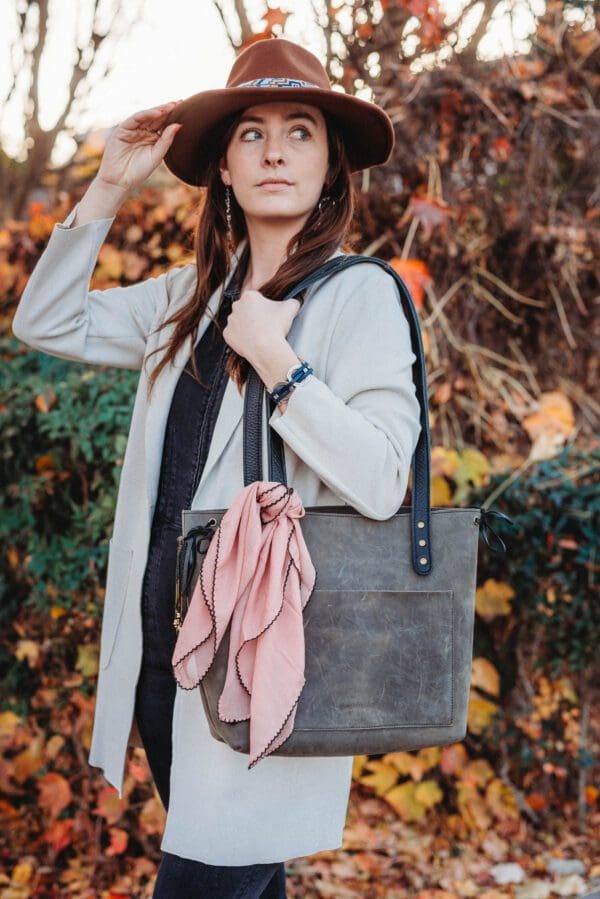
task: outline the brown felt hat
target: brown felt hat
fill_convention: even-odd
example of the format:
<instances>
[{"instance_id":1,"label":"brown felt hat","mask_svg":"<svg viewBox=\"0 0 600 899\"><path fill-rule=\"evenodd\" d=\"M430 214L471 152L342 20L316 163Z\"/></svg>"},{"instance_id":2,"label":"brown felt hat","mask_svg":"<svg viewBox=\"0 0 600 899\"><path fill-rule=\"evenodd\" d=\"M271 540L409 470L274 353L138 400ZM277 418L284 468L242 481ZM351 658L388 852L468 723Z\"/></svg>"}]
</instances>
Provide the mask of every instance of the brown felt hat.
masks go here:
<instances>
[{"instance_id":1,"label":"brown felt hat","mask_svg":"<svg viewBox=\"0 0 600 899\"><path fill-rule=\"evenodd\" d=\"M393 124L385 111L375 104L332 89L326 70L315 55L296 43L283 38L269 38L254 42L239 54L233 65L225 88L199 92L189 97L172 110L162 128L179 121L182 125L164 158L165 165L180 179L193 186L205 186L208 161L214 151L214 133L225 118L245 108L259 103L295 100L316 106L331 117L342 133L352 172L388 162L394 145Z\"/></svg>"}]
</instances>

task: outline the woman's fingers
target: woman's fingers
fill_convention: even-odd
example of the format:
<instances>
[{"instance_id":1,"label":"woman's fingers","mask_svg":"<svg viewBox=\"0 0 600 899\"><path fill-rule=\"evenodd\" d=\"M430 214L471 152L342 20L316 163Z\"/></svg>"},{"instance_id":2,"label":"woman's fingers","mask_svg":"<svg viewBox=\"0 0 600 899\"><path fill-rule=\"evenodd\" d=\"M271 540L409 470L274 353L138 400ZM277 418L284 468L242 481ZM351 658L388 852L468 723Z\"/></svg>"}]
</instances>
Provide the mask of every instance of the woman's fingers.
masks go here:
<instances>
[{"instance_id":1,"label":"woman's fingers","mask_svg":"<svg viewBox=\"0 0 600 899\"><path fill-rule=\"evenodd\" d=\"M137 128L152 125L155 127L160 121L165 119L175 106L184 101L178 100L156 107L137 112L123 121L121 124L126 127Z\"/></svg>"},{"instance_id":2,"label":"woman's fingers","mask_svg":"<svg viewBox=\"0 0 600 899\"><path fill-rule=\"evenodd\" d=\"M164 156L171 144L179 128L179 123L172 123L163 131L156 141L155 148Z\"/></svg>"},{"instance_id":3,"label":"woman's fingers","mask_svg":"<svg viewBox=\"0 0 600 899\"><path fill-rule=\"evenodd\" d=\"M149 110L145 110L139 113L135 113L131 118L132 121L138 124L142 124L150 122L155 122L166 117L173 108L175 104L168 104L168 105Z\"/></svg>"}]
</instances>

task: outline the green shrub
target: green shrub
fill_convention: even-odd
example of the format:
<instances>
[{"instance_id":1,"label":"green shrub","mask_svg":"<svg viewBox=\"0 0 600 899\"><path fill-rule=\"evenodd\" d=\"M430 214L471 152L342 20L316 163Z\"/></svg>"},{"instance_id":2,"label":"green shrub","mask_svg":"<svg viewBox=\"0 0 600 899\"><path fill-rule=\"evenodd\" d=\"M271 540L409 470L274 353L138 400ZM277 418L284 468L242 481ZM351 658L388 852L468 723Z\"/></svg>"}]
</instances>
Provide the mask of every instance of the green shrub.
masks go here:
<instances>
[{"instance_id":1,"label":"green shrub","mask_svg":"<svg viewBox=\"0 0 600 899\"><path fill-rule=\"evenodd\" d=\"M9 556L3 562L0 622L4 625L23 601L42 612L53 606L70 607L93 600L106 560L107 542L112 530L118 484L139 373L126 370L78 364L35 352L20 351L16 340L2 340L4 361L1 389L2 452L0 464L5 497L0 527L0 536Z\"/></svg>"},{"instance_id":2,"label":"green shrub","mask_svg":"<svg viewBox=\"0 0 600 899\"><path fill-rule=\"evenodd\" d=\"M518 624L513 633L524 646L536 645L538 649L535 666L542 666L550 677L589 670L598 665L598 645L600 641L600 608L597 579L600 539L600 447L584 450L575 446L566 446L558 456L537 464L511 484L492 506L513 518L515 527L492 523L494 530L502 535L509 548L505 554L496 554L483 549L485 576L508 582L516 593L512 608ZM470 495L470 504L476 505L493 492L503 478L495 477L489 486ZM502 651L514 651L514 639Z\"/></svg>"}]
</instances>

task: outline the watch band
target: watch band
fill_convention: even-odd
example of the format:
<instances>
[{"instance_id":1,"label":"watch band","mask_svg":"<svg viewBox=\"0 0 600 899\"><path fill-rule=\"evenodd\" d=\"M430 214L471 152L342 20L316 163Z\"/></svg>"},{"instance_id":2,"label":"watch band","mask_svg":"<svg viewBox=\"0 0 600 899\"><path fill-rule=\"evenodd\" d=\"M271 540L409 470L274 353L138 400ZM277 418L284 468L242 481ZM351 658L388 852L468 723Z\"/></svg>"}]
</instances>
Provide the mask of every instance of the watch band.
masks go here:
<instances>
[{"instance_id":1,"label":"watch band","mask_svg":"<svg viewBox=\"0 0 600 899\"><path fill-rule=\"evenodd\" d=\"M302 362L293 364L288 371L286 377L286 381L277 382L269 394L276 404L290 393L294 389L297 384L306 379L312 374L313 370L309 363L303 360Z\"/></svg>"},{"instance_id":2,"label":"watch band","mask_svg":"<svg viewBox=\"0 0 600 899\"><path fill-rule=\"evenodd\" d=\"M300 368L307 363L301 361L300 363L296 363L289 368L286 375L286 383L291 381L293 374L296 370Z\"/></svg>"}]
</instances>

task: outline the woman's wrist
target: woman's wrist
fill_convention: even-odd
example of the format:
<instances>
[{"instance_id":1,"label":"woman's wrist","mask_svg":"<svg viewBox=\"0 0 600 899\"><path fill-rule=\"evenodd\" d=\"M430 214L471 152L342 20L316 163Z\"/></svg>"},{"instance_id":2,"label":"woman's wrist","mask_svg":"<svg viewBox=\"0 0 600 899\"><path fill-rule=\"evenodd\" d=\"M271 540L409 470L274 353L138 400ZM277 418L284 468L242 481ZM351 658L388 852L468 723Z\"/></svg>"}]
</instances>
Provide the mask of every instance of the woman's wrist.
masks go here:
<instances>
[{"instance_id":1,"label":"woman's wrist","mask_svg":"<svg viewBox=\"0 0 600 899\"><path fill-rule=\"evenodd\" d=\"M272 346L262 357L251 360L251 364L265 385L266 390L270 393L277 383L285 380L288 371L292 365L300 365L302 361L285 338L282 343L278 343Z\"/></svg>"},{"instance_id":2,"label":"woman's wrist","mask_svg":"<svg viewBox=\"0 0 600 899\"><path fill-rule=\"evenodd\" d=\"M115 185L108 184L96 176L89 185L87 190L78 203L76 215L70 227L76 227L97 220L115 217L128 195L127 191Z\"/></svg>"}]
</instances>

